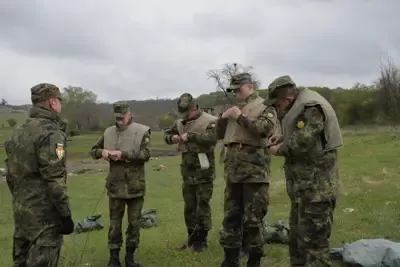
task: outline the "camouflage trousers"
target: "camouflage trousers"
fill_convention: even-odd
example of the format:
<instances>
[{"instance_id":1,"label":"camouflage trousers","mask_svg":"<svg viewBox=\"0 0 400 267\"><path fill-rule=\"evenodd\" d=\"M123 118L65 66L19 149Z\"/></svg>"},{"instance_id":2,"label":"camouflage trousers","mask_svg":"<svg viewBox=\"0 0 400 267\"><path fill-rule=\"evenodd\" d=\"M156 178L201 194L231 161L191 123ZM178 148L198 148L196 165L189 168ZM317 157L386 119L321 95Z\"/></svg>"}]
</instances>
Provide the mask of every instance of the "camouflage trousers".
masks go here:
<instances>
[{"instance_id":1,"label":"camouflage trousers","mask_svg":"<svg viewBox=\"0 0 400 267\"><path fill-rule=\"evenodd\" d=\"M140 236L140 221L142 209L144 201L144 197L137 197L128 199L113 198L109 198L109 208L110 224L108 234L108 245L109 249L113 249L120 248L123 242L122 231L122 221L124 216L125 210L125 205L127 208L128 226L126 232L126 246L137 248L139 244Z\"/></svg>"},{"instance_id":2,"label":"camouflage trousers","mask_svg":"<svg viewBox=\"0 0 400 267\"><path fill-rule=\"evenodd\" d=\"M232 183L228 181L225 188L224 207L224 214L223 227L220 238L220 244L226 248L239 248L244 245L249 248L250 251L261 254L264 254L264 248L263 227L262 229L263 219L267 213L269 201L269 196L268 192L269 188L269 183Z\"/></svg>"},{"instance_id":3,"label":"camouflage trousers","mask_svg":"<svg viewBox=\"0 0 400 267\"><path fill-rule=\"evenodd\" d=\"M291 266L320 267L332 267L329 252L330 248L329 243L333 222L333 214L336 204L336 200L331 201L317 202L307 202L303 201L297 202L292 201L291 206L289 222L290 226L289 241L289 250Z\"/></svg>"},{"instance_id":4,"label":"camouflage trousers","mask_svg":"<svg viewBox=\"0 0 400 267\"><path fill-rule=\"evenodd\" d=\"M210 182L198 184L191 184L183 182L182 185L182 193L184 201L184 213L185 223L188 230L202 230L209 231L212 226L210 201L212 197L214 187L213 182Z\"/></svg>"},{"instance_id":5,"label":"camouflage trousers","mask_svg":"<svg viewBox=\"0 0 400 267\"><path fill-rule=\"evenodd\" d=\"M57 267L58 265L61 249L63 242L63 236L59 232L59 228L57 227L48 228L43 230L36 239L32 240L17 226L15 228L13 240L13 267Z\"/></svg>"}]
</instances>

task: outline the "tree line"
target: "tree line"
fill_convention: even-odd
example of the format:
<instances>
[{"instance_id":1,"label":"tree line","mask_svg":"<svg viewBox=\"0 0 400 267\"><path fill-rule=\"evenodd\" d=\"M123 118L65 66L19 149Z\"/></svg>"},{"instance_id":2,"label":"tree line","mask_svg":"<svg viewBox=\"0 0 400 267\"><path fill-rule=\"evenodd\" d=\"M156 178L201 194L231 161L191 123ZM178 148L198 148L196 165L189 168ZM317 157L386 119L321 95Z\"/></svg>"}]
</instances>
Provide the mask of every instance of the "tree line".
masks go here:
<instances>
[{"instance_id":1,"label":"tree line","mask_svg":"<svg viewBox=\"0 0 400 267\"><path fill-rule=\"evenodd\" d=\"M382 64L379 75L375 82L371 84L363 84L357 83L351 88L307 87L318 92L331 103L336 112L342 127L353 125L364 125L375 124L392 125L400 123L400 68L389 60L387 64ZM79 87L69 86L63 89L63 105L62 116L67 119L69 134L77 134L83 131L100 131L114 123L112 115L112 103L102 103L98 101L97 94L92 90ZM173 99L156 99L139 101L129 100L135 121L148 125L155 130L163 129L171 125L177 117L176 104L178 98ZM207 74L209 78L214 79L217 90L211 93L201 95L197 99L200 108L214 108L218 114L219 108L234 103L235 99L224 91L230 76L242 70L251 71L251 67L244 67L235 63L224 65L218 70L210 70ZM264 99L268 97L268 89L259 89L260 94ZM2 99L0 105L8 105L6 100ZM255 85L258 86L259 82L255 80Z\"/></svg>"}]
</instances>

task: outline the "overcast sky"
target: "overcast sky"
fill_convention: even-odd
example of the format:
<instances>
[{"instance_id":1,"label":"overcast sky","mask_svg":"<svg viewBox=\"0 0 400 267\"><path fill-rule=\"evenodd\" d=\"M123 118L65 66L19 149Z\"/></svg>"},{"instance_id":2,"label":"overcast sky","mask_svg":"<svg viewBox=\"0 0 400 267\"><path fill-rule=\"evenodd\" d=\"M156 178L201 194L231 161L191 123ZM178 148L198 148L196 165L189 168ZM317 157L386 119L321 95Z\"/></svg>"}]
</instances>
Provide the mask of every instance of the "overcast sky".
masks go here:
<instances>
[{"instance_id":1,"label":"overcast sky","mask_svg":"<svg viewBox=\"0 0 400 267\"><path fill-rule=\"evenodd\" d=\"M389 54L392 58L400 59L400 36L398 15L400 1L392 0L235 0L203 0L199 1L171 0L166 1L158 0L135 1L129 0L28 0L24 1L0 0L0 96L15 104L30 103L30 87L41 82L50 82L60 86L73 85L91 89L98 94L99 100L111 102L124 99L145 99L159 97L176 97L187 91L196 96L216 90L214 83L207 79L206 72L229 62L251 65L261 81L261 86L265 87L277 76L288 74L299 84L349 87L356 82L369 83L375 79L379 71L379 63Z\"/></svg>"}]
</instances>

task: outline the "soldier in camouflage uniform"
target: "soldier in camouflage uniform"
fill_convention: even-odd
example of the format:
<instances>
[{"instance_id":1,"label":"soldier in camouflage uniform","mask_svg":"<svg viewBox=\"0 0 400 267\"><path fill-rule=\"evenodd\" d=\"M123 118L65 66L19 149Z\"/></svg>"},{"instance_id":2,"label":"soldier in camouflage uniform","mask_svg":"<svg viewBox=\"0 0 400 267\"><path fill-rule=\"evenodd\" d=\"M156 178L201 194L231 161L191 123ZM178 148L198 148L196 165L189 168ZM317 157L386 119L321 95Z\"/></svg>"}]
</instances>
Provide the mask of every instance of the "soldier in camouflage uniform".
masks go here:
<instances>
[{"instance_id":1,"label":"soldier in camouflage uniform","mask_svg":"<svg viewBox=\"0 0 400 267\"><path fill-rule=\"evenodd\" d=\"M271 137L269 141L271 145L270 150L272 154L285 157L285 172L288 194L291 200L290 223L290 237L289 246L291 266L316 266L320 267L331 266L329 254L329 242L333 221L333 214L336 202L338 185L337 149L342 146L342 136L335 112L327 100L316 92L305 88L297 88L290 76L283 76L274 80L269 86L269 104L274 104L279 113L285 114L282 120L282 127L283 135Z\"/></svg>"},{"instance_id":2,"label":"soldier in camouflage uniform","mask_svg":"<svg viewBox=\"0 0 400 267\"><path fill-rule=\"evenodd\" d=\"M66 184L67 173L66 168L66 136L65 132L66 124L60 119L59 114L61 110L61 94L59 88L52 84L42 83L31 88L31 99L33 106L30 111L27 121L16 128L11 136L5 143L6 157L5 162L7 170L6 178L12 197L12 201L14 220L13 257L14 267L32 266L47 266L54 267L58 266L59 255L63 242L63 235L68 235L73 232L74 224L71 218L71 213Z\"/></svg>"},{"instance_id":3,"label":"soldier in camouflage uniform","mask_svg":"<svg viewBox=\"0 0 400 267\"><path fill-rule=\"evenodd\" d=\"M224 247L225 257L221 267L239 266L239 253L242 245L248 246L249 250L248 267L255 267L260 266L261 259L264 255L264 241L262 233L262 220L266 216L269 201L268 192L269 187L268 168L270 159L267 147L267 138L272 134L276 127L277 117L275 109L264 105L264 99L260 97L254 86L254 81L249 73L241 73L231 77L229 92L234 92L240 104L230 108L221 115L217 122L217 138L223 140L226 150L224 160L224 170L226 183L225 192L223 229L221 233L220 244Z\"/></svg>"},{"instance_id":4,"label":"soldier in camouflage uniform","mask_svg":"<svg viewBox=\"0 0 400 267\"><path fill-rule=\"evenodd\" d=\"M181 250L189 246L193 251L200 252L207 246L207 235L212 226L210 201L213 193L213 182L215 178L215 159L214 148L217 141L215 133L215 122L217 118L205 112L199 110L195 101L190 94L186 93L181 95L177 103L179 112L182 118L176 121L173 126L165 131L164 140L168 145L178 144L178 150L182 152L181 169L181 173L183 180L182 187L182 191L184 202L184 215L188 236L187 245L180 247Z\"/></svg>"},{"instance_id":5,"label":"soldier in camouflage uniform","mask_svg":"<svg viewBox=\"0 0 400 267\"><path fill-rule=\"evenodd\" d=\"M103 135L96 144L92 147L91 156L95 159L103 159L109 161L109 172L106 180L106 184L109 200L110 224L108 235L108 243L110 251L110 259L107 267L120 267L119 252L123 242L122 231L122 221L125 211L127 205L128 227L126 233L126 250L125 261L126 267L138 267L142 265L134 258L135 251L139 244L140 232L140 220L146 188L145 175L145 163L149 160L151 156L149 147L151 131L149 127L138 123L133 122L129 104L123 101L113 104L114 115L116 119L116 124L106 129Z\"/></svg>"}]
</instances>

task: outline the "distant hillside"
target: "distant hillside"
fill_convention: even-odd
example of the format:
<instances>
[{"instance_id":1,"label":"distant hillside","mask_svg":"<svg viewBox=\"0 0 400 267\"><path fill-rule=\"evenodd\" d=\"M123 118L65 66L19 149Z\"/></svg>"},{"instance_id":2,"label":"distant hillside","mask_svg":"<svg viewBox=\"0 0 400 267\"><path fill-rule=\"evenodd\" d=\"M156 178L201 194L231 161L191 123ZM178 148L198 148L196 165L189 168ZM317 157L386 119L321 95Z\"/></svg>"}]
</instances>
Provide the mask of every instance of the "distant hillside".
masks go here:
<instances>
[{"instance_id":1,"label":"distant hillside","mask_svg":"<svg viewBox=\"0 0 400 267\"><path fill-rule=\"evenodd\" d=\"M335 110L342 126L359 124L392 123L400 121L400 113L394 98L388 98L388 94L383 90L376 90L375 86L369 85L356 84L353 88L349 89L338 88L332 89L325 87L308 87L318 92L323 96L331 103ZM112 109L112 104L108 103L89 103L85 102L78 105L67 106L63 105L64 116L68 119L70 129L76 129L85 131L100 130L112 124L113 124ZM169 116L172 120L168 120L171 123L177 112L176 106L178 98L173 99L156 99L139 101L135 100L130 101L135 121L148 125L155 130L166 127L161 125L159 116ZM214 108L215 114L220 112L234 101L233 96L229 101L223 91L200 95L197 99L200 108ZM29 109L29 105L20 106L7 107L0 110L0 115L7 113L11 116L17 112L25 112ZM267 89L263 89L259 90L261 97L267 98Z\"/></svg>"}]
</instances>

